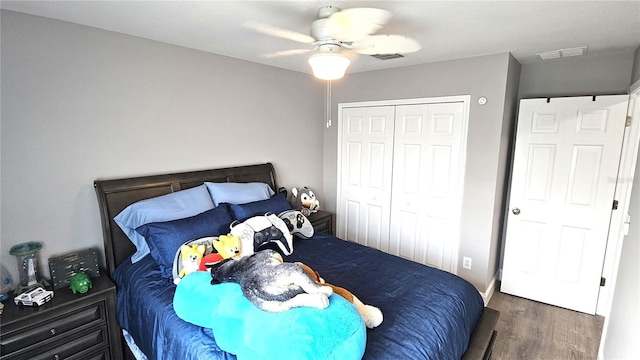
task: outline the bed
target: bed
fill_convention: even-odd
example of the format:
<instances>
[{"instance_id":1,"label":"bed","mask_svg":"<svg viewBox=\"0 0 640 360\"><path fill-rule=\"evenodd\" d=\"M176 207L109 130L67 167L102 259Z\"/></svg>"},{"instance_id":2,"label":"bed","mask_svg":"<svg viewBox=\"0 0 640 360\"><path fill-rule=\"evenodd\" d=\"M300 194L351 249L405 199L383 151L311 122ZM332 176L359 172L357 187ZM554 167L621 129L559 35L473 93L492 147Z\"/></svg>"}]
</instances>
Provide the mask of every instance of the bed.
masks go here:
<instances>
[{"instance_id":1,"label":"bed","mask_svg":"<svg viewBox=\"0 0 640 360\"><path fill-rule=\"evenodd\" d=\"M366 330L366 344L363 359L456 359L490 359L499 312L483 306L481 297L472 285L457 276L322 233L317 233L310 239L295 239L293 255L285 257L285 261L300 261L311 266L329 282L348 289L364 302L379 307L385 316L381 326ZM99 204L104 238L106 269L118 287L118 293L116 309L119 325L129 346L124 348L123 358L135 359L134 353L143 353L150 359L182 358L187 359L236 359L235 355L221 349L216 342L216 334L210 329L184 321L174 312L173 303L176 287L165 282L157 263L151 256L145 256L133 263L131 259L138 250L114 219L122 210L139 201L203 186L204 182L217 184L232 183L264 183L277 192L279 188L273 164L268 163L216 169L118 179L101 179L94 182Z\"/></svg>"}]
</instances>

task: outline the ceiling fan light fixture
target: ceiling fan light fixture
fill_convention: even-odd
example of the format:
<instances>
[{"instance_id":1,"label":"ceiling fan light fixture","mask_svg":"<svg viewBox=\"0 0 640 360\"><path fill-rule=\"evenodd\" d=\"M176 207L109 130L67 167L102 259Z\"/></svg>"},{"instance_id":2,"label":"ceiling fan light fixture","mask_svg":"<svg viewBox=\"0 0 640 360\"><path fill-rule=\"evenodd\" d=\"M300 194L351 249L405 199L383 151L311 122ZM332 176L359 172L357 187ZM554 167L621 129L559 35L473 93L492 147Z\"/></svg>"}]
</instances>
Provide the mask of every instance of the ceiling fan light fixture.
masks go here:
<instances>
[{"instance_id":1,"label":"ceiling fan light fixture","mask_svg":"<svg viewBox=\"0 0 640 360\"><path fill-rule=\"evenodd\" d=\"M315 77L324 80L334 80L342 78L350 64L350 60L345 56L339 53L328 52L324 53L318 53L311 56L308 61Z\"/></svg>"}]
</instances>

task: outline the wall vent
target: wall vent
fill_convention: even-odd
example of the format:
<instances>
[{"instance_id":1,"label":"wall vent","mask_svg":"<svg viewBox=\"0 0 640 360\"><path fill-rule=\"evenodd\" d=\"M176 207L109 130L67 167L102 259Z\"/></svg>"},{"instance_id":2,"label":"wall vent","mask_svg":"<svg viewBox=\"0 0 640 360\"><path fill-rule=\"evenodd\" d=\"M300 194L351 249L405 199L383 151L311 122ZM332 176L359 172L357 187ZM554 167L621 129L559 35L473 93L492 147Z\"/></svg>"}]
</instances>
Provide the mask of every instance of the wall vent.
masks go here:
<instances>
[{"instance_id":1,"label":"wall vent","mask_svg":"<svg viewBox=\"0 0 640 360\"><path fill-rule=\"evenodd\" d=\"M396 53L397 54L379 54L371 55L371 56L380 60L388 60L400 58L403 58L404 56L400 54Z\"/></svg>"}]
</instances>

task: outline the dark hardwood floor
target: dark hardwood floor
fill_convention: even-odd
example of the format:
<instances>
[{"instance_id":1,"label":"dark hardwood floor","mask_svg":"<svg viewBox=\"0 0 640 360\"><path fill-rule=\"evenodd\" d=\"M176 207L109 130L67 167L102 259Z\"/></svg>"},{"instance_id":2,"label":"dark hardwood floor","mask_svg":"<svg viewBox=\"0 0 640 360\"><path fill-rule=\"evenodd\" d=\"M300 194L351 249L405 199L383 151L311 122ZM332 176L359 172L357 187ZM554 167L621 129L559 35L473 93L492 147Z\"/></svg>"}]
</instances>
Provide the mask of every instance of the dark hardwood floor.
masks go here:
<instances>
[{"instance_id":1,"label":"dark hardwood floor","mask_svg":"<svg viewBox=\"0 0 640 360\"><path fill-rule=\"evenodd\" d=\"M598 351L604 318L600 316L593 316L501 293L496 291L487 306L501 312L496 328L498 334L493 347L492 360L534 360L597 359Z\"/></svg>"}]
</instances>

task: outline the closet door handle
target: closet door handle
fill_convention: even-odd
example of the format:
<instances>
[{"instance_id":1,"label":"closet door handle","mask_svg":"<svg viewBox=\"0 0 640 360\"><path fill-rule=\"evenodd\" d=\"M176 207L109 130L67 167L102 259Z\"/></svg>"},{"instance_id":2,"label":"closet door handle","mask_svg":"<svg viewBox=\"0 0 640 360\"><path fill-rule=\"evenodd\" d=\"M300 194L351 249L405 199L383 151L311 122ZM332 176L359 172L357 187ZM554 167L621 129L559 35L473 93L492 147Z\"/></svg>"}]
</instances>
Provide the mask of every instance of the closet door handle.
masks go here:
<instances>
[{"instance_id":1,"label":"closet door handle","mask_svg":"<svg viewBox=\"0 0 640 360\"><path fill-rule=\"evenodd\" d=\"M514 208L513 210L512 208L512 213L515 215L519 215L521 211L519 208Z\"/></svg>"}]
</instances>

